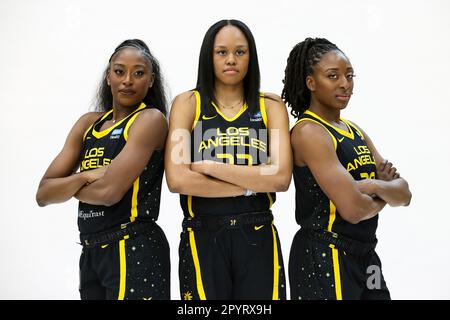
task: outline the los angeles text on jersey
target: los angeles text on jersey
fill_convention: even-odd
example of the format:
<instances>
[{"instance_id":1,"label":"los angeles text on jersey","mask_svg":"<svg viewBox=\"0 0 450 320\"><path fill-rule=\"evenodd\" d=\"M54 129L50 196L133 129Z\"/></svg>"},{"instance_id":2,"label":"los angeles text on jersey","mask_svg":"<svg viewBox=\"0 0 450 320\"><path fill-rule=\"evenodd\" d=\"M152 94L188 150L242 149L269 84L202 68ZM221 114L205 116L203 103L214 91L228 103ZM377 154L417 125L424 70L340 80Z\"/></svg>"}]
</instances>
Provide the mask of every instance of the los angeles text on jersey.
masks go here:
<instances>
[{"instance_id":1,"label":"los angeles text on jersey","mask_svg":"<svg viewBox=\"0 0 450 320\"><path fill-rule=\"evenodd\" d=\"M347 171L351 171L356 170L361 167L365 165L375 165L375 161L373 156L371 153L370 149L365 145L360 145L358 146L353 148L356 154L356 156L352 161L347 163Z\"/></svg>"},{"instance_id":2,"label":"los angeles text on jersey","mask_svg":"<svg viewBox=\"0 0 450 320\"><path fill-rule=\"evenodd\" d=\"M197 153L194 153L194 158L200 158L198 160L212 160L215 158L224 158L229 159L228 155L232 154L234 159L236 155L236 161L232 161L232 164L244 164L244 162L251 162L246 164L252 165L254 163L253 159L258 159L265 160L267 157L267 129L261 129L257 130L253 128L232 126L225 128L212 128L203 131L201 122L194 130L194 147ZM237 156L246 154L244 157Z\"/></svg>"},{"instance_id":3,"label":"los angeles text on jersey","mask_svg":"<svg viewBox=\"0 0 450 320\"><path fill-rule=\"evenodd\" d=\"M86 150L83 160L81 163L80 170L82 171L86 170L99 168L107 165L110 164L111 160L112 159L104 158L105 147L100 147L98 148L93 148Z\"/></svg>"}]
</instances>

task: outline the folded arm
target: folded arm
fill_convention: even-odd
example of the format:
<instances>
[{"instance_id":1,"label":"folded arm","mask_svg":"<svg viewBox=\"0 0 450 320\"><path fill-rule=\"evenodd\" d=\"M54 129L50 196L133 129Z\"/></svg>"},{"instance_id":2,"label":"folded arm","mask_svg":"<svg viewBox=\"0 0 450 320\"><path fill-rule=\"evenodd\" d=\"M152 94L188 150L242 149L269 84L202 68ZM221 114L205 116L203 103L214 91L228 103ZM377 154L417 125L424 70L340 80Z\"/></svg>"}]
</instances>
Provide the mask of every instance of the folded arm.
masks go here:
<instances>
[{"instance_id":1,"label":"folded arm","mask_svg":"<svg viewBox=\"0 0 450 320\"><path fill-rule=\"evenodd\" d=\"M39 206L45 206L49 204L65 202L74 196L77 191L85 185L94 181L104 173L100 170L90 172L76 173L83 144L83 135L88 128L102 113L92 112L84 115L77 121L69 133L64 145L61 151L52 162L45 173L39 184L36 196L36 200Z\"/></svg>"},{"instance_id":2,"label":"folded arm","mask_svg":"<svg viewBox=\"0 0 450 320\"><path fill-rule=\"evenodd\" d=\"M286 191L290 184L292 173L292 153L289 138L289 121L285 105L279 97L269 93L270 99L265 98L266 111L268 121L269 149L270 163L257 166L250 166L226 164L211 161L200 163L195 163L190 166L193 170L213 177L220 180L242 187L244 189L249 189L255 192L271 192Z\"/></svg>"},{"instance_id":3,"label":"folded arm","mask_svg":"<svg viewBox=\"0 0 450 320\"><path fill-rule=\"evenodd\" d=\"M193 92L185 92L175 99L171 110L169 132L166 145L165 166L167 184L171 192L202 197L226 197L239 196L244 194L245 190L241 187L234 184L218 180L201 173L191 170L191 132L193 123L195 119L196 100Z\"/></svg>"},{"instance_id":4,"label":"folded arm","mask_svg":"<svg viewBox=\"0 0 450 320\"><path fill-rule=\"evenodd\" d=\"M141 111L129 129L127 142L121 151L107 167L103 176L91 184L83 187L76 193L75 197L81 201L89 204L110 206L120 201L128 190L130 189L134 182L144 169L153 153L154 150L163 148L167 132L167 123L166 119L162 113L155 109Z\"/></svg>"},{"instance_id":5,"label":"folded arm","mask_svg":"<svg viewBox=\"0 0 450 320\"><path fill-rule=\"evenodd\" d=\"M342 165L337 157L332 139L325 129L318 124L306 121L299 124L292 130L291 141L293 147L296 164L300 166L304 165L308 166L320 187L331 201L334 203L342 218L347 221L353 224L372 218L382 210L386 203L382 200L378 198L374 198L360 191L357 183L351 175Z\"/></svg>"},{"instance_id":6,"label":"folded arm","mask_svg":"<svg viewBox=\"0 0 450 320\"><path fill-rule=\"evenodd\" d=\"M388 161L383 158L375 147L369 136L364 132L363 132L367 145L374 157L376 162L378 179L363 180L358 182L360 190L365 193L371 195L375 195L383 200L391 206L408 206L412 197L407 181L401 177L396 168Z\"/></svg>"}]
</instances>

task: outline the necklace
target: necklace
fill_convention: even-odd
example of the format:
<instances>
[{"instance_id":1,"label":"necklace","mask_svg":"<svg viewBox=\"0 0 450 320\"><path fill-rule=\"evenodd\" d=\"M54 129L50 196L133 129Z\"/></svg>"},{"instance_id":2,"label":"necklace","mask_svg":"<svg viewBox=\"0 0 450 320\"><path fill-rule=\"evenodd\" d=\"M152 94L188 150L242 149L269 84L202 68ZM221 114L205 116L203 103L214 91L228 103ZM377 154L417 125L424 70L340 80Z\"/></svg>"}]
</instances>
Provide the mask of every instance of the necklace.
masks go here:
<instances>
[{"instance_id":1,"label":"necklace","mask_svg":"<svg viewBox=\"0 0 450 320\"><path fill-rule=\"evenodd\" d=\"M114 125L115 123L122 120L123 118L119 119L113 119L111 120Z\"/></svg>"},{"instance_id":2,"label":"necklace","mask_svg":"<svg viewBox=\"0 0 450 320\"><path fill-rule=\"evenodd\" d=\"M243 101L244 100L240 100L236 103L230 106L227 106L223 104L218 100L217 101L220 107L224 108L225 109L232 109L239 105L242 105Z\"/></svg>"}]
</instances>

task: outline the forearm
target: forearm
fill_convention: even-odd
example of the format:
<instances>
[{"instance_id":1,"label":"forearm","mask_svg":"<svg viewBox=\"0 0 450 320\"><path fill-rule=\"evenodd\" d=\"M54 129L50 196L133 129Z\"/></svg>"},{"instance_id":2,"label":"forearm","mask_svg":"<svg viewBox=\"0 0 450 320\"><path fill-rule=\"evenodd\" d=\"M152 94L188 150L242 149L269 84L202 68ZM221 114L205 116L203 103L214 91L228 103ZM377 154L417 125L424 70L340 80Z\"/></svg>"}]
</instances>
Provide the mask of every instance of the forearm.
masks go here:
<instances>
[{"instance_id":1,"label":"forearm","mask_svg":"<svg viewBox=\"0 0 450 320\"><path fill-rule=\"evenodd\" d=\"M108 188L107 184L104 183L103 179L99 179L91 184L85 186L78 190L79 191L75 194L75 198L83 202L88 203L94 205L101 205L110 206L118 202L114 196L113 198L112 192Z\"/></svg>"},{"instance_id":2,"label":"forearm","mask_svg":"<svg viewBox=\"0 0 450 320\"><path fill-rule=\"evenodd\" d=\"M239 186L244 189L249 189L255 192L275 192L287 190L290 180L291 173L286 174L282 173L279 167L275 165L265 165L253 166L235 165L216 163L212 163L204 166L206 171L204 173L217 179Z\"/></svg>"},{"instance_id":3,"label":"forearm","mask_svg":"<svg viewBox=\"0 0 450 320\"><path fill-rule=\"evenodd\" d=\"M171 192L195 196L216 198L240 196L244 194L245 190L239 186L212 178L200 173L191 170L187 170L181 174L179 174L175 177L171 178L168 177L168 185Z\"/></svg>"},{"instance_id":4,"label":"forearm","mask_svg":"<svg viewBox=\"0 0 450 320\"><path fill-rule=\"evenodd\" d=\"M391 206L405 206L409 204L411 199L411 193L408 184L403 178L398 178L390 181L376 180L376 187L374 192L378 197L382 199L386 202Z\"/></svg>"},{"instance_id":5,"label":"forearm","mask_svg":"<svg viewBox=\"0 0 450 320\"><path fill-rule=\"evenodd\" d=\"M385 201L379 198L373 198L367 195L363 195L365 204L357 216L356 222L367 220L375 216L385 207L386 203Z\"/></svg>"},{"instance_id":6,"label":"forearm","mask_svg":"<svg viewBox=\"0 0 450 320\"><path fill-rule=\"evenodd\" d=\"M39 206L45 206L49 204L65 202L74 196L89 180L81 173L77 173L67 177L57 178L48 178L43 180L40 185L37 192L36 196L36 200Z\"/></svg>"},{"instance_id":7,"label":"forearm","mask_svg":"<svg viewBox=\"0 0 450 320\"><path fill-rule=\"evenodd\" d=\"M391 206L401 206L408 205L411 199L411 193L409 190L408 184L403 178L398 178L393 180L387 181L375 179L365 180L359 182L360 190L362 192L371 195L375 195L383 200Z\"/></svg>"}]
</instances>

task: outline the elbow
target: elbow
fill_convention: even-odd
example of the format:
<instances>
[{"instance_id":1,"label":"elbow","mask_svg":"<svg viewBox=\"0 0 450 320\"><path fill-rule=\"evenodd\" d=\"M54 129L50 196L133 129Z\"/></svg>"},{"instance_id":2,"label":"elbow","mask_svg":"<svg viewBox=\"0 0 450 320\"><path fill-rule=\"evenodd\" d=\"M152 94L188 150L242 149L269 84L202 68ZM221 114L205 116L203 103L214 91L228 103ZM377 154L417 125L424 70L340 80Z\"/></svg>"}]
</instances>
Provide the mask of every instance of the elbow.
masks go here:
<instances>
[{"instance_id":1,"label":"elbow","mask_svg":"<svg viewBox=\"0 0 450 320\"><path fill-rule=\"evenodd\" d=\"M407 181L403 179L405 183L405 200L403 205L405 206L409 206L411 202L412 196L412 194L409 188L408 182Z\"/></svg>"},{"instance_id":2,"label":"elbow","mask_svg":"<svg viewBox=\"0 0 450 320\"><path fill-rule=\"evenodd\" d=\"M412 192L411 194L410 190L407 190L407 195L406 193L405 200L403 206L409 206L411 202L412 196Z\"/></svg>"},{"instance_id":3,"label":"elbow","mask_svg":"<svg viewBox=\"0 0 450 320\"><path fill-rule=\"evenodd\" d=\"M351 224L357 224L361 221L360 217L361 216L356 213L352 212L347 212L347 214L341 214L341 217L347 222Z\"/></svg>"},{"instance_id":4,"label":"elbow","mask_svg":"<svg viewBox=\"0 0 450 320\"><path fill-rule=\"evenodd\" d=\"M350 207L345 210L339 210L339 213L342 218L342 219L351 224L357 224L364 219L361 218L364 216L364 212L363 208L354 206Z\"/></svg>"},{"instance_id":5,"label":"elbow","mask_svg":"<svg viewBox=\"0 0 450 320\"><path fill-rule=\"evenodd\" d=\"M45 207L47 204L39 195L38 193L36 196L36 201L39 207Z\"/></svg>"},{"instance_id":6,"label":"elbow","mask_svg":"<svg viewBox=\"0 0 450 320\"><path fill-rule=\"evenodd\" d=\"M109 189L105 189L100 197L101 201L100 201L102 205L109 207L114 205L121 201L121 200L125 194L126 193L119 190Z\"/></svg>"},{"instance_id":7,"label":"elbow","mask_svg":"<svg viewBox=\"0 0 450 320\"><path fill-rule=\"evenodd\" d=\"M39 207L44 207L48 204L44 196L43 196L41 191L39 189L36 194L35 200Z\"/></svg>"},{"instance_id":8,"label":"elbow","mask_svg":"<svg viewBox=\"0 0 450 320\"><path fill-rule=\"evenodd\" d=\"M180 181L180 179L175 179L177 178L167 175L166 176L166 181L168 188L171 193L181 193L182 184Z\"/></svg>"},{"instance_id":9,"label":"elbow","mask_svg":"<svg viewBox=\"0 0 450 320\"><path fill-rule=\"evenodd\" d=\"M291 179L291 175L290 173L288 174L284 174L278 178L274 187L275 191L276 192L284 192L288 190L290 185Z\"/></svg>"},{"instance_id":10,"label":"elbow","mask_svg":"<svg viewBox=\"0 0 450 320\"><path fill-rule=\"evenodd\" d=\"M281 173L275 176L268 176L268 179L266 180L261 179L261 190L256 190L254 191L261 192L284 192L288 190L290 185L292 175L290 171L285 173Z\"/></svg>"}]
</instances>

